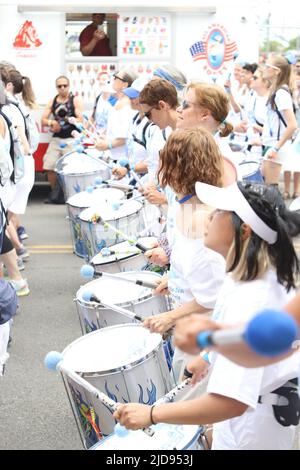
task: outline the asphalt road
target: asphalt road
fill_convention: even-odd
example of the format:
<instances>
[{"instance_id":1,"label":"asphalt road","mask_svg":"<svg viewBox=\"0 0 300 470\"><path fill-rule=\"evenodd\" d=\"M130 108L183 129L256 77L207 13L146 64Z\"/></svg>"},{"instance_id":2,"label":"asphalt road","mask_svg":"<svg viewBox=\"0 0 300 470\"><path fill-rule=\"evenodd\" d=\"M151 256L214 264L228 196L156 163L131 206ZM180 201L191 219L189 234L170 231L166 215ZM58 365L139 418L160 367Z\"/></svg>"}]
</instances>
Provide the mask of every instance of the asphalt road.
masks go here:
<instances>
[{"instance_id":1,"label":"asphalt road","mask_svg":"<svg viewBox=\"0 0 300 470\"><path fill-rule=\"evenodd\" d=\"M48 190L45 185L33 189L24 222L30 238L26 241L30 254L30 259L26 264L24 275L28 280L30 288L30 295L20 299L20 312L15 318L12 334L13 340L9 350L10 356L4 377L0 381L0 449L83 449L62 381L59 373L49 372L44 366L43 361L46 353L52 350L62 351L68 344L81 335L78 318L73 300L75 294L82 282L79 271L83 261L72 253L70 236L68 224L65 218L66 212L65 206L48 205L42 204Z\"/></svg>"}]
</instances>

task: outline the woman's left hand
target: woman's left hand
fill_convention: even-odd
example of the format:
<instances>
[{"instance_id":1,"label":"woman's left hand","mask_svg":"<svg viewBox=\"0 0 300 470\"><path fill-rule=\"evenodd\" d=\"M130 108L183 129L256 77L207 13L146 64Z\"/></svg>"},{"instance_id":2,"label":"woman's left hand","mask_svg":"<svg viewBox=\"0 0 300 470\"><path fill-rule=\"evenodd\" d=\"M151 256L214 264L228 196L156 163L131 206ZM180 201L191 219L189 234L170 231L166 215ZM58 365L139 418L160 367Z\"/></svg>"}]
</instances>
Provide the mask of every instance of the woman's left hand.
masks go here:
<instances>
[{"instance_id":1,"label":"woman's left hand","mask_svg":"<svg viewBox=\"0 0 300 470\"><path fill-rule=\"evenodd\" d=\"M273 148L272 148L267 151L266 158L270 160L275 160L277 158L278 152Z\"/></svg>"},{"instance_id":2,"label":"woman's left hand","mask_svg":"<svg viewBox=\"0 0 300 470\"><path fill-rule=\"evenodd\" d=\"M147 405L140 404L134 403L128 404L118 404L118 408L112 416L119 421L121 425L125 426L128 429L135 430L143 428L151 425L150 415L151 407Z\"/></svg>"},{"instance_id":3,"label":"woman's left hand","mask_svg":"<svg viewBox=\"0 0 300 470\"><path fill-rule=\"evenodd\" d=\"M143 323L143 326L150 329L151 332L159 333L162 334L169 330L174 325L174 321L171 316L169 311L161 314L146 318Z\"/></svg>"}]
</instances>

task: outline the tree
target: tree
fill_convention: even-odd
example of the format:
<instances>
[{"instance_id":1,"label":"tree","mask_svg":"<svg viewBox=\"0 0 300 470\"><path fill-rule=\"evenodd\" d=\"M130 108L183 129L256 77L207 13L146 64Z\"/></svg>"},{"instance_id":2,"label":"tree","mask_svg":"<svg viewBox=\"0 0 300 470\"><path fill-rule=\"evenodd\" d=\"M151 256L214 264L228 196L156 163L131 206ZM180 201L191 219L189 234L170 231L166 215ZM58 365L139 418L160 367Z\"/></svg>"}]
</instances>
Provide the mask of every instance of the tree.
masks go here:
<instances>
[{"instance_id":1,"label":"tree","mask_svg":"<svg viewBox=\"0 0 300 470\"><path fill-rule=\"evenodd\" d=\"M283 45L279 42L275 40L271 40L269 41L265 40L262 47L260 48L260 52L276 52L280 53L284 51L285 49Z\"/></svg>"}]
</instances>

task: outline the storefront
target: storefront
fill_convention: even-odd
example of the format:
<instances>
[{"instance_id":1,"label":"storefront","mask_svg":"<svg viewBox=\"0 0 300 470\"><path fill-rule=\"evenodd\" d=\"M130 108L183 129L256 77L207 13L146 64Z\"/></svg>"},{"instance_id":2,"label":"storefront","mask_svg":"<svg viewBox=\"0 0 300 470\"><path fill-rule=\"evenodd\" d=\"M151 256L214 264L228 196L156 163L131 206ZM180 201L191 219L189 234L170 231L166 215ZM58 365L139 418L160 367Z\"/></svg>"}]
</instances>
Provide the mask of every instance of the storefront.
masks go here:
<instances>
[{"instance_id":1,"label":"storefront","mask_svg":"<svg viewBox=\"0 0 300 470\"><path fill-rule=\"evenodd\" d=\"M152 0L151 5L143 5L140 0L119 0L114 2L103 0L99 11L99 1L64 0L62 3L57 0L6 1L0 0L0 26L1 60L7 60L15 64L23 74L30 76L41 108L55 95L55 78L64 73L70 78L72 91L80 95L84 101L86 109L90 109L98 93L98 79L100 74L105 72L111 75L117 70L125 66L131 66L140 74L151 75L155 67L164 63L171 63L181 69L189 79L201 79L222 83L231 71L235 52L248 61L258 60L258 38L254 7L255 2L249 1L246 6L234 1L224 3L219 0L202 2L191 0L184 2L176 0ZM105 32L109 38L112 55L103 57L95 56L83 56L80 51L79 36L81 32L91 21L91 13L105 13ZM41 159L49 138L48 131L40 126L41 144L36 156L37 170L41 170ZM230 3L237 5L230 9Z\"/></svg>"}]
</instances>

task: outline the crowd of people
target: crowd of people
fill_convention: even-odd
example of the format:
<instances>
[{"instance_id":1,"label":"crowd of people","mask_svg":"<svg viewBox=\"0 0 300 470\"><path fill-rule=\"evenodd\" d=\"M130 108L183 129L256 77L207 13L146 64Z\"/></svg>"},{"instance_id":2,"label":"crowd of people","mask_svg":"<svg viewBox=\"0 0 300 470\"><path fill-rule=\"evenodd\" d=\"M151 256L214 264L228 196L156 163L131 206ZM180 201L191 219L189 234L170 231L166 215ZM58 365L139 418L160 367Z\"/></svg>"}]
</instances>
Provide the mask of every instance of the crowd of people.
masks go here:
<instances>
[{"instance_id":1,"label":"crowd of people","mask_svg":"<svg viewBox=\"0 0 300 470\"><path fill-rule=\"evenodd\" d=\"M175 353L173 359L173 372L179 382L188 371L195 383L208 372L209 376L206 393L188 401L154 406L121 403L113 416L129 429L137 429L160 422L184 424L213 424L211 449L291 449L300 410L300 401L288 401L288 420L281 419L280 398L293 389L300 362L297 350L275 363L248 369L246 364L237 364L218 352L202 352L189 346L182 338L192 338L208 324L213 326L220 322L225 325L249 321L256 312L264 308L282 308L294 296L300 265L291 238L300 234L300 215L286 208L285 200L299 197L300 169L299 156L295 150L299 118L300 76L300 61L292 65L287 57L271 55L264 65L236 62L232 76L228 77L223 86L200 82L189 83L183 73L171 65L160 66L150 79L139 76L130 68L119 70L109 83L109 76L100 76L101 88L91 116L86 116L81 99L71 93L69 79L62 75L56 79L57 96L50 100L43 113L42 122L54 134L44 157L44 166L51 189L47 203L58 203L55 197L57 182L55 170L57 160L72 147L78 128L68 119L73 117L86 128L99 152L108 151L114 164L112 174L115 180L137 184L148 203L156 205L166 214L166 230L159 238L156 246L146 252L148 260L164 269L164 274L155 290L156 295L170 295L173 307L170 311L149 317L143 323L143 327L162 334L175 327ZM0 145L1 159L6 152L13 164L9 175L0 187L3 218L1 260L8 274L7 289L14 289L17 296L29 295L29 285L20 273L28 256L23 240L28 236L21 220L25 214L28 197L34 182L34 163L32 155L37 145L31 122L35 101L30 81L10 64L1 62L0 67ZM2 319L0 306L0 372L7 358L8 326L17 307L13 297L14 309ZM242 164L245 160L257 163L255 175L243 173ZM267 400L272 393L278 396L278 403L273 406ZM279 184L282 171L284 175L284 190L280 192ZM124 166L119 163L126 156L130 164ZM290 188L292 173L294 177L293 193Z\"/></svg>"}]
</instances>

